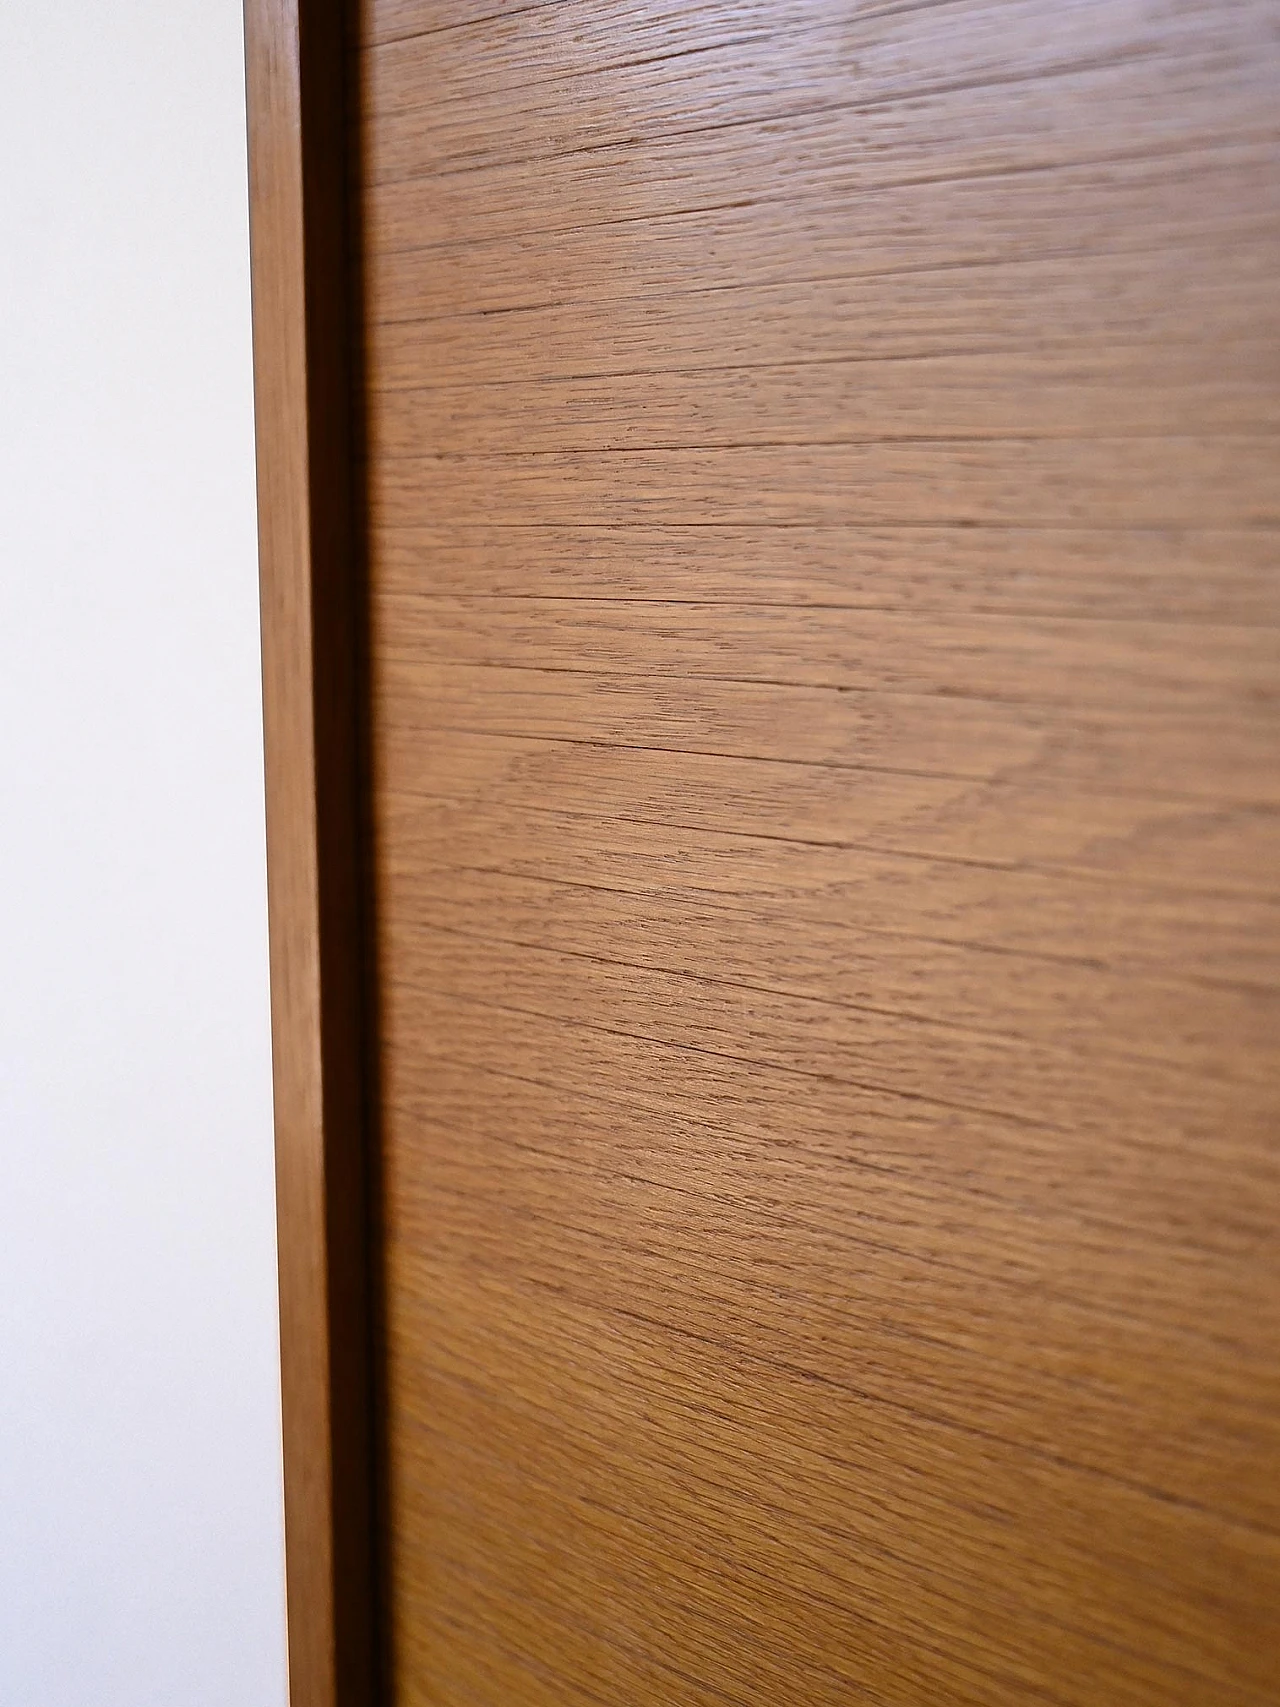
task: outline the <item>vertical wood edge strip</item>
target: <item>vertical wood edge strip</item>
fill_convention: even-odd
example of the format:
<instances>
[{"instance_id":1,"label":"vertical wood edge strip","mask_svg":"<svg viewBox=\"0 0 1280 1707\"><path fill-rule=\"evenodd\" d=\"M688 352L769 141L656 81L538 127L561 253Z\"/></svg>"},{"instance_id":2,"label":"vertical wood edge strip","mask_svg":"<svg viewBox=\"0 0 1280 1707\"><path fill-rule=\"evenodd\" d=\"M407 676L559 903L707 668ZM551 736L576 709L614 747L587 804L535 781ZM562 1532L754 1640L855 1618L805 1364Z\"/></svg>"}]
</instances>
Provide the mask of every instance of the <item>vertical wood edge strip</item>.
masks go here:
<instances>
[{"instance_id":1,"label":"vertical wood edge strip","mask_svg":"<svg viewBox=\"0 0 1280 1707\"><path fill-rule=\"evenodd\" d=\"M289 1671L292 1707L362 1707L375 1699L371 1388L362 981L359 754L358 577L353 523L344 151L344 8L315 0L245 0L245 14L277 1190Z\"/></svg>"}]
</instances>

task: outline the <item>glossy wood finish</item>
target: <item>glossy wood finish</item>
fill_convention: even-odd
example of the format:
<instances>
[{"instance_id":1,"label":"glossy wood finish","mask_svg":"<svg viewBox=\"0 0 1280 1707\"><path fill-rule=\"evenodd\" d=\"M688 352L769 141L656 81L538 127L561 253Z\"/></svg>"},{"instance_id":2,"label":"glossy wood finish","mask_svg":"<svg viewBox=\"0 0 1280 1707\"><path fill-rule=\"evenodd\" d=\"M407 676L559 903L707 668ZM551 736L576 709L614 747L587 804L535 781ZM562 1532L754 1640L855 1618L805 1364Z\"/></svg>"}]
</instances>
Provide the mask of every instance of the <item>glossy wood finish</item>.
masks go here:
<instances>
[{"instance_id":1,"label":"glossy wood finish","mask_svg":"<svg viewBox=\"0 0 1280 1707\"><path fill-rule=\"evenodd\" d=\"M362 610L353 508L352 388L343 91L347 60L339 10L315 0L246 0L246 29L276 1143L290 1688L295 1707L361 1707L374 1699L372 1396L365 1171L367 1084L363 1013L364 949L359 743L361 692L356 642Z\"/></svg>"},{"instance_id":2,"label":"glossy wood finish","mask_svg":"<svg viewBox=\"0 0 1280 1707\"><path fill-rule=\"evenodd\" d=\"M402 1707L909 1707L1274 1707L1280 1675L1280 863L1278 742L1280 425L1280 24L1266 0L843 4L832 0L363 1L359 56L381 1065L391 1697Z\"/></svg>"}]
</instances>

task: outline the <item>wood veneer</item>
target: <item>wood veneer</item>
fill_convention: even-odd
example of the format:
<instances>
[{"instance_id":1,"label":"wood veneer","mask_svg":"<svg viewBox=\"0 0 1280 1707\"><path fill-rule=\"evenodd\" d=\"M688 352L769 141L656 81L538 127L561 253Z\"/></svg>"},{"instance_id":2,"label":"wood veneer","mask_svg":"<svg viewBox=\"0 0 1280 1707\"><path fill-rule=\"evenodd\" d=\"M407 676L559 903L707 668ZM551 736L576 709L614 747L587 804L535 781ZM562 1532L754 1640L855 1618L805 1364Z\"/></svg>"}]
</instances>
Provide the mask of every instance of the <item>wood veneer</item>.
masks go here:
<instances>
[{"instance_id":1,"label":"wood veneer","mask_svg":"<svg viewBox=\"0 0 1280 1707\"><path fill-rule=\"evenodd\" d=\"M359 0L347 49L359 477L356 631L367 621L368 811L380 1114L371 1130L378 1253L382 1602L386 1698L406 1707L932 1707L1275 1707L1280 1687L1280 770L1280 296L1280 21L1270 0L1012 0L711 0Z\"/></svg>"}]
</instances>

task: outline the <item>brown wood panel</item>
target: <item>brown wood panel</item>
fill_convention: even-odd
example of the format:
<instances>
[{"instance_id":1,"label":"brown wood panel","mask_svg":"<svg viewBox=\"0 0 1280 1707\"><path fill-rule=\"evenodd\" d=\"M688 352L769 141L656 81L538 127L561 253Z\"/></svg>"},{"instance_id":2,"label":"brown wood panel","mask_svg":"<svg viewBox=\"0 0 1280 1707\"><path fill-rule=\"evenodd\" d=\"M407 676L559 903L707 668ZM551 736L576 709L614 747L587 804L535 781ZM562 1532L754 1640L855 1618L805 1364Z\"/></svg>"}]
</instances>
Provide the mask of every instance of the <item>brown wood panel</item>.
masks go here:
<instances>
[{"instance_id":1,"label":"brown wood panel","mask_svg":"<svg viewBox=\"0 0 1280 1707\"><path fill-rule=\"evenodd\" d=\"M245 0L274 1093L289 1680L294 1707L367 1707L375 1698L373 1397L365 1172L367 1146L364 889L358 743L363 704L355 638L362 625L354 492L345 123L346 46L339 11L322 0Z\"/></svg>"},{"instance_id":2,"label":"brown wood panel","mask_svg":"<svg viewBox=\"0 0 1280 1707\"><path fill-rule=\"evenodd\" d=\"M380 990L387 1614L393 1700L472 1707L725 1707L1054 1703L1061 1707L1275 1707L1280 1666L1280 436L1279 20L1268 0L1044 2L362 0L357 48L377 913Z\"/></svg>"}]
</instances>

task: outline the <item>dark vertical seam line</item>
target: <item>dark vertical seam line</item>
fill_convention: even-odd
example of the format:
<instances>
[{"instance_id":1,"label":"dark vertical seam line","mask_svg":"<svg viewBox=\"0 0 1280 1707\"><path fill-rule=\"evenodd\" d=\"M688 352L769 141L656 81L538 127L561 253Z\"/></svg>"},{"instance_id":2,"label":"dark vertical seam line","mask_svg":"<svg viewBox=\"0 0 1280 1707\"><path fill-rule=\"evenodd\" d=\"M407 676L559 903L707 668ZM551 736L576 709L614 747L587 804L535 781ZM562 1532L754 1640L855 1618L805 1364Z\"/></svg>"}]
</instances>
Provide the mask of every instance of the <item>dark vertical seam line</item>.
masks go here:
<instances>
[{"instance_id":1,"label":"dark vertical seam line","mask_svg":"<svg viewBox=\"0 0 1280 1707\"><path fill-rule=\"evenodd\" d=\"M381 1010L377 947L373 781L372 646L369 570L369 503L364 272L365 235L363 121L360 81L358 0L349 0L343 8L341 151L345 190L343 270L346 284L349 523L348 545L352 608L356 921L359 954L361 1135L362 1140L365 1290L369 1542L370 1700L390 1704L393 1685L390 1607L390 1526L389 1457L386 1436L386 1299L381 1207L383 1194L380 1052Z\"/></svg>"},{"instance_id":2,"label":"dark vertical seam line","mask_svg":"<svg viewBox=\"0 0 1280 1707\"><path fill-rule=\"evenodd\" d=\"M352 317L356 307L348 261L352 239L347 176L347 9L318 0L298 0L308 503L311 559L312 683L319 947L321 1082L330 1479L332 1631L335 1707L371 1707L378 1698L371 1309L369 1122L361 806L360 517L356 480Z\"/></svg>"}]
</instances>

